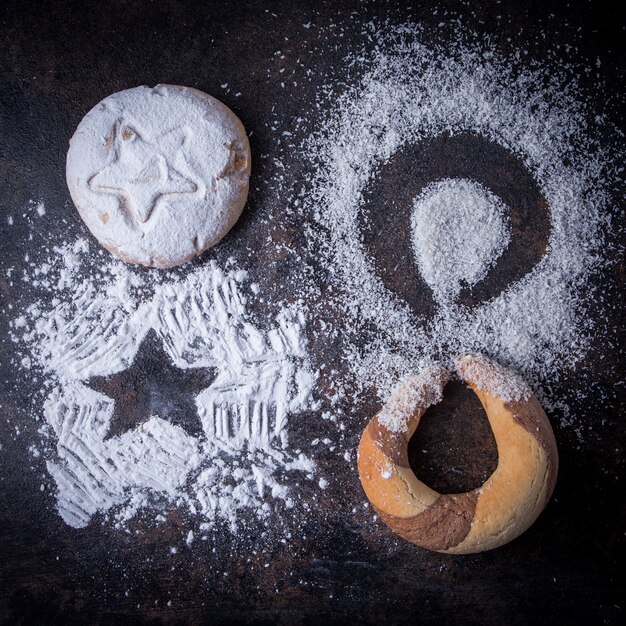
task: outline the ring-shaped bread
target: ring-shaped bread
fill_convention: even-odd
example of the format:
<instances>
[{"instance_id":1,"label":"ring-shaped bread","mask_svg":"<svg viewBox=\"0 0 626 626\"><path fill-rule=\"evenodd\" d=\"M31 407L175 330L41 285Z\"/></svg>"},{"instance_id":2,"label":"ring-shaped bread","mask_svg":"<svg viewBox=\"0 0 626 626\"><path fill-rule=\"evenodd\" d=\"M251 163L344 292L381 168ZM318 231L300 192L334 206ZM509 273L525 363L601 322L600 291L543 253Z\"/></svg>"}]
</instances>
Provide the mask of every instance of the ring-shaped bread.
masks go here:
<instances>
[{"instance_id":1,"label":"ring-shaped bread","mask_svg":"<svg viewBox=\"0 0 626 626\"><path fill-rule=\"evenodd\" d=\"M396 533L421 547L444 553L464 554L484 551L498 547L519 536L534 522L546 505L554 489L558 468L558 455L554 435L547 416L528 386L511 372L482 357L466 356L457 360L457 373L472 389L481 401L491 426L498 450L498 466L484 484L472 491L456 494L440 494L419 480L408 465L407 445L428 406L440 401L450 373L442 368L431 369L403 384L381 411L368 424L360 441L358 457L358 470L365 493L382 520Z\"/></svg>"}]
</instances>

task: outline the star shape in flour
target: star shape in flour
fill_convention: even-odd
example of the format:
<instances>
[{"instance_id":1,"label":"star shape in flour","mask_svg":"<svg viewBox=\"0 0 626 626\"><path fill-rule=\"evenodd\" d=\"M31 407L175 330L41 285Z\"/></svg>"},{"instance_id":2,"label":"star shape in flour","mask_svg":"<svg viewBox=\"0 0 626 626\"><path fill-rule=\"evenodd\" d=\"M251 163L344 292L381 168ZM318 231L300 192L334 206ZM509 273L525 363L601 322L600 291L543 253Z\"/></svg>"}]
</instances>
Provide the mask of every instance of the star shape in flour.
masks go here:
<instances>
[{"instance_id":1,"label":"star shape in flour","mask_svg":"<svg viewBox=\"0 0 626 626\"><path fill-rule=\"evenodd\" d=\"M187 138L187 129L177 128L164 133L152 141L145 140L133 126L120 121L114 125L111 135L107 139L107 145L111 145L113 157L103 169L91 176L88 183L92 190L117 196L121 207L126 209L138 222L143 223L148 221L160 199L167 195L196 193L199 185L172 165L172 161L185 145Z\"/></svg>"},{"instance_id":2,"label":"star shape in flour","mask_svg":"<svg viewBox=\"0 0 626 626\"><path fill-rule=\"evenodd\" d=\"M203 436L202 426L195 403L196 396L213 382L217 372L212 368L181 369L175 366L155 332L151 329L142 342L131 366L125 370L107 377L94 377L89 380L88 385L93 389L108 396L114 400L114 409L106 439L120 435L127 431L135 429L152 417L156 416L182 428L189 434L195 437Z\"/></svg>"}]
</instances>

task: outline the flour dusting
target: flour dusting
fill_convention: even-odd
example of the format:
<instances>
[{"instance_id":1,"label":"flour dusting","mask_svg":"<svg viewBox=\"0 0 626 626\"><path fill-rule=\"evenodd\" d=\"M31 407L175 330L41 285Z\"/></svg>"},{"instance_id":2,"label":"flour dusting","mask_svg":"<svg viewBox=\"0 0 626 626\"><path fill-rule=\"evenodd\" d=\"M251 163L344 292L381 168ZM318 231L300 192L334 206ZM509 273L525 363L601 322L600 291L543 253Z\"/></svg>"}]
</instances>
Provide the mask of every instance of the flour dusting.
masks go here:
<instances>
[{"instance_id":1,"label":"flour dusting","mask_svg":"<svg viewBox=\"0 0 626 626\"><path fill-rule=\"evenodd\" d=\"M191 546L220 521L236 530L247 516L265 520L273 507L295 507L298 476L313 481L315 468L311 459L288 444L296 414L321 406L312 398L317 376L309 362L303 330L306 318L320 322L311 329L322 352L324 344L341 347L345 370L331 362L320 364L328 405L320 416L330 435L310 442L354 467L354 439L366 418L356 412L362 392L373 389L387 403L379 418L392 432L406 429L407 408L439 402L446 377L455 370L481 387L513 400L537 392L546 408L557 406L568 421L567 400L551 393L587 356L593 335L606 331L589 310L603 294L591 289L598 272L606 268L613 193L624 172L614 147L595 139L602 118L589 109L576 83L576 67L539 67L522 50L509 56L462 31L441 46L423 43L421 25L388 25L374 21L362 27L363 50L353 45L345 63L348 84L321 86L316 103L319 115L282 119L276 110L265 123L276 141L262 158L275 164L278 174L265 182L265 191L284 193L275 210L264 206L267 244L283 255L287 246L283 224L304 236L288 251L297 269L283 278L299 299L296 307L286 307L265 327L249 317L248 302L264 295L234 263L185 268L187 273L145 272L93 255L84 239L58 247L43 263L25 259L27 270L20 276L9 269L6 280L28 283L37 300L13 321L12 334L21 351L15 363L44 374L45 403L35 416L41 419L42 453L55 483L58 510L68 524L82 528L97 514L124 528L143 512L161 524L167 507L185 509L202 521L186 541ZM524 277L473 306L459 303L459 293L477 286L507 253L513 230L511 210L491 189L459 172L436 177L409 201L411 219L396 226L412 234L407 250L398 250L398 275L419 271L427 285L423 298L434 298L434 315L422 315L387 287L378 272L372 250L365 248L361 219L369 183L408 145L462 135L479 137L523 162L550 214L546 254ZM178 368L216 368L218 377L194 399L203 434L197 438L155 414L139 428L106 439L114 401L89 387L90 378L123 372L133 361L144 336L154 330L171 360ZM493 358L489 377L478 379L460 354ZM308 180L289 179L287 162L307 163ZM119 208L117 198L99 189L97 197ZM319 76L302 64L302 81L319 80ZM187 146L188 133L161 137ZM322 476L314 482L323 493L332 484ZM529 386L496 363L521 373ZM313 58L325 49L309 48ZM186 169L179 153L175 166ZM300 143L302 128L311 134Z\"/></svg>"},{"instance_id":2,"label":"flour dusting","mask_svg":"<svg viewBox=\"0 0 626 626\"><path fill-rule=\"evenodd\" d=\"M31 284L58 293L51 303L35 302L13 324L14 338L28 349L32 365L43 370L50 389L43 406L44 430L56 449L46 466L57 485L57 507L65 522L74 527L84 527L96 513L110 513L121 526L149 505L165 501L201 517L207 525L223 519L235 530L242 510L251 510L258 518L269 515L272 500L281 500L288 509L294 502L286 477L295 472L312 478L314 463L303 454L290 451L288 441L288 417L315 405L310 397L316 379L309 367L302 335L303 313L284 308L269 331L261 331L247 317L246 273L233 266L223 270L214 261L189 273L185 278L171 276L153 285L153 274L139 274L120 263L106 264L96 277L83 277L90 268L88 242L83 240L57 248L52 258L34 269ZM117 436L106 439L114 400L89 388L89 378L114 374L130 366L142 340L153 328L177 368L216 367L217 377L195 400L204 435L198 438L156 415L140 426Z\"/></svg>"},{"instance_id":3,"label":"flour dusting","mask_svg":"<svg viewBox=\"0 0 626 626\"><path fill-rule=\"evenodd\" d=\"M341 315L343 349L357 389L374 388L384 401L398 382L436 363L453 370L456 357L470 353L485 355L521 373L547 404L558 399L548 397L551 386L586 356L594 330L586 284L605 265L605 234L610 225L611 193L622 174L614 151L598 141L571 68L541 67L522 61L523 55L506 56L486 41L474 41L464 32L444 47L423 44L421 26L409 23L392 30L373 22L366 29L371 45L350 55L346 62L360 74L360 80L346 87L338 97L332 90L332 108L322 127L310 135L304 154L317 168L298 196L300 214L312 220L307 234L312 267L324 267ZM467 179L435 180L413 199L413 224L397 221L397 230L412 228L417 266L433 291L437 306L433 315L422 315L386 286L364 241L361 219L369 183L409 144L461 135L477 136L521 160L537 184L551 215L546 254L527 274L484 302L469 306L454 301L463 282L469 287L480 282L505 249L508 241L508 209L492 192ZM408 276L416 268L404 266L405 250L398 250L398 273ZM386 220L395 220L393 206L380 205Z\"/></svg>"},{"instance_id":4,"label":"flour dusting","mask_svg":"<svg viewBox=\"0 0 626 626\"><path fill-rule=\"evenodd\" d=\"M412 222L414 250L421 274L439 301L445 303L455 299L464 284L471 287L483 279L487 271L496 261L508 244L510 237L506 221L506 208L501 200L482 185L474 181L460 178L437 181L427 186L414 203Z\"/></svg>"},{"instance_id":5,"label":"flour dusting","mask_svg":"<svg viewBox=\"0 0 626 626\"><path fill-rule=\"evenodd\" d=\"M456 360L456 370L458 375L479 390L488 392L506 402L515 402L530 399L532 391L527 383L513 372L505 368L499 364L483 357L472 355L466 355Z\"/></svg>"},{"instance_id":6,"label":"flour dusting","mask_svg":"<svg viewBox=\"0 0 626 626\"><path fill-rule=\"evenodd\" d=\"M378 418L380 423L392 432L401 433L407 431L412 416L416 413L422 413L429 407L440 402L443 398L443 390L450 377L450 373L442 367L432 367L423 370L418 374L405 380L394 389L389 400L380 411Z\"/></svg>"}]
</instances>

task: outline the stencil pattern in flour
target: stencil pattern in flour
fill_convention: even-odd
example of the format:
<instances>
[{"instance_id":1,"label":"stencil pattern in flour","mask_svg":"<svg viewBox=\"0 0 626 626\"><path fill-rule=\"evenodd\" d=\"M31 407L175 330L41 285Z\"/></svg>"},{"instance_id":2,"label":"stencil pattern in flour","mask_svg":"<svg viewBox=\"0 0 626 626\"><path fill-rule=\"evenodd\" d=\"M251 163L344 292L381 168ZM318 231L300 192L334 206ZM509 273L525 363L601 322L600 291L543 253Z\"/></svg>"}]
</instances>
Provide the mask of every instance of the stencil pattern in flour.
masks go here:
<instances>
[{"instance_id":1,"label":"stencil pattern in flour","mask_svg":"<svg viewBox=\"0 0 626 626\"><path fill-rule=\"evenodd\" d=\"M223 518L236 528L238 509L251 507L260 517L270 511L267 494L291 504L288 487L275 476L291 471L313 472L313 463L302 454L293 455L287 448L287 416L310 407L314 377L309 369L301 331L303 315L283 310L272 329L264 333L248 319L241 283L245 274L234 270L226 272L212 264L188 275L184 280L157 285L149 301L136 305L123 295L103 294L89 281L79 283L71 299L58 303L36 330L42 345L37 358L57 382L44 404L44 415L56 438L56 457L46 465L58 488L57 505L62 518L73 527L85 527L94 514L114 510L117 520L127 520L153 501L163 498L206 518L209 523ZM180 368L215 367L219 373L213 382L195 400L205 436L197 437L155 415L139 427L106 440L114 400L88 387L90 377L105 376L127 369L144 337L153 328L175 365Z\"/></svg>"}]
</instances>

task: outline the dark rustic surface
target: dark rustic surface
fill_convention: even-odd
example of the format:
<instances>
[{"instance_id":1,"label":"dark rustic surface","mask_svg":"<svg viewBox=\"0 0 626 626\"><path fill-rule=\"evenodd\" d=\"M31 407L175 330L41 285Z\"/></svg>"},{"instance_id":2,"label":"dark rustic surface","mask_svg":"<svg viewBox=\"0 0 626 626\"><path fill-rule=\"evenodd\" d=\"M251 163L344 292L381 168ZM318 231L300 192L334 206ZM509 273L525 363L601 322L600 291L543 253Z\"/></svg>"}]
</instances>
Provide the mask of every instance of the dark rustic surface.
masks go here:
<instances>
[{"instance_id":1,"label":"dark rustic surface","mask_svg":"<svg viewBox=\"0 0 626 626\"><path fill-rule=\"evenodd\" d=\"M329 451L316 456L321 475L335 477L327 494L301 487L318 509L290 522L294 537L285 546L271 527L245 530L253 539L242 540L224 531L173 556L168 549L189 524L182 511L169 510L167 523L158 529L137 525L138 536L117 531L97 518L85 530L70 529L57 516L51 491L39 491L47 479L44 462L28 455L38 427L31 417L31 399L37 401L41 380L26 376L11 363L13 343L0 342L0 618L4 623L193 623L226 621L298 623L319 621L512 624L539 623L624 623L624 609L618 577L618 548L624 544L623 410L616 395L617 374L603 364L620 356L601 345L558 391L571 398L582 384L591 387L587 400L575 410L578 421L585 426L582 441L557 412L551 413L561 454L561 471L555 497L537 523L519 539L492 553L463 557L433 555L401 541L363 510L364 499L354 468ZM9 319L33 297L23 283L9 284L5 269L15 266L17 274L47 246L87 233L72 205L64 181L66 143L85 112L109 93L139 84L174 83L197 87L214 95L233 108L250 131L255 160L249 205L232 233L211 255L220 262L232 255L253 273L271 302L296 296L300 266L297 255L262 246L270 230L293 250L302 245L302 233L294 219L285 216L273 180L284 174L287 187L299 185L308 165L288 153L283 172L272 162L278 134L271 129L274 108L282 120L304 116L312 129L322 113L315 110L315 92L322 80L355 80L339 61L351 45L362 45L361 25L375 15L395 21L413 17L433 26L448 19L444 7L460 14L470 28L489 34L507 52L523 46L541 61L552 51L586 66L602 61L599 71L607 86L594 91L594 80L581 71L582 85L598 105L623 95L625 60L623 23L597 4L547 6L542 2L470 3L422 3L413 11L399 3L321 2L276 3L130 2L118 1L98 3L2 3L0 23L0 155L0 336L7 337ZM469 304L489 297L535 264L549 236L542 199L516 161L467 136L455 148L450 143L430 146L408 171L399 161L390 165L396 178L427 177L446 168L479 167L472 174L500 191L520 217L511 257L484 283L484 291L463 294ZM477 401L460 383L449 386L444 403L426 415L411 445L413 467L430 485L443 490L469 490L484 480L496 463L495 445ZM428 290L406 291L407 277L385 276L390 262L383 247L373 251L383 278L419 310L428 311ZM293 447L324 437L329 424L313 415L291 422ZM343 445L353 448L376 403L372 397L360 413L351 413ZM315 357L344 371L337 349L321 336L311 338ZM48 213L34 222L21 215L30 200L44 200ZM402 197L373 184L369 192L403 207ZM315 71L311 82L304 78L298 59ZM294 71L299 86L279 82ZM269 304L255 312L261 317L274 311ZM7 227L6 215L16 215L15 226ZM616 314L607 323L619 324Z\"/></svg>"}]
</instances>

